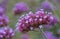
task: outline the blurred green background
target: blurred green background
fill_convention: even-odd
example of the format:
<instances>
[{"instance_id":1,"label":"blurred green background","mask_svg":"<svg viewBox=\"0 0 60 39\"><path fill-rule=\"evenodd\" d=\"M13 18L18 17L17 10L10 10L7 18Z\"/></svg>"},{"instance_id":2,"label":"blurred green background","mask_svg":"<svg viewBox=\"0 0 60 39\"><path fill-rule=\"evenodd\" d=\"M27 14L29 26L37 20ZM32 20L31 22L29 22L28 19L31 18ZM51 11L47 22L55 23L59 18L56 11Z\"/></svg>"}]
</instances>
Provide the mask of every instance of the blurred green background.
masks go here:
<instances>
[{"instance_id":1,"label":"blurred green background","mask_svg":"<svg viewBox=\"0 0 60 39\"><path fill-rule=\"evenodd\" d=\"M15 28L15 26L18 20L21 15L19 16L15 16L13 15L13 11L12 11L15 4L19 2L26 2L30 8L33 12L37 10L35 9L38 8L43 1L46 1L44 0L10 0L10 1L7 8L7 14L9 17L10 21L9 26L13 28L14 30ZM53 14L59 17L59 21L60 19L60 5L54 0L47 0L52 3L56 6L57 9L54 11L53 10ZM38 32L37 32L32 31L28 32L30 39L41 39L40 33ZM18 32L17 31L13 39L21 39L21 37L22 33ZM60 23L52 29L50 31L54 32L55 36L56 34L56 30L60 28ZM25 13L24 12L24 14L25 14Z\"/></svg>"}]
</instances>

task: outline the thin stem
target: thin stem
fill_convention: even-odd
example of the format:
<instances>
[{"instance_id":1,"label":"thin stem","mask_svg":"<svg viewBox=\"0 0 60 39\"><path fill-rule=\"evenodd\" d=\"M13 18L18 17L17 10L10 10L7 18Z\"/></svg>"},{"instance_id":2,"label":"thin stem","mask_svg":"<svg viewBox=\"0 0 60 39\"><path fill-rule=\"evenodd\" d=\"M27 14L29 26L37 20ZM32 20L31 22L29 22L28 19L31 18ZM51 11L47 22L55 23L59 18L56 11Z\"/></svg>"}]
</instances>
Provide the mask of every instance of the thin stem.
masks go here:
<instances>
[{"instance_id":1,"label":"thin stem","mask_svg":"<svg viewBox=\"0 0 60 39\"><path fill-rule=\"evenodd\" d=\"M41 33L45 38L43 39L48 39L44 31L43 32L43 28L39 28L39 30ZM40 27L41 27L41 26L40 25Z\"/></svg>"}]
</instances>

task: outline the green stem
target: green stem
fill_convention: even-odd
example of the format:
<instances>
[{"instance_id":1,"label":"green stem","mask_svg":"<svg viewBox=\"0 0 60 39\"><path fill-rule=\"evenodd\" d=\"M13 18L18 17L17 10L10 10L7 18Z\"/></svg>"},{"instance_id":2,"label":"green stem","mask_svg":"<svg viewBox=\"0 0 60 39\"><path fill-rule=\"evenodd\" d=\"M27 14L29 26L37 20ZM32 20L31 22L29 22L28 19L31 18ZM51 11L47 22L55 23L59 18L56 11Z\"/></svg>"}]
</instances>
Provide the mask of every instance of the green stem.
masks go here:
<instances>
[{"instance_id":1,"label":"green stem","mask_svg":"<svg viewBox=\"0 0 60 39\"><path fill-rule=\"evenodd\" d=\"M43 38L44 35L45 38L43 39L48 39L44 31L43 32L43 28L39 28L39 32L40 31Z\"/></svg>"}]
</instances>

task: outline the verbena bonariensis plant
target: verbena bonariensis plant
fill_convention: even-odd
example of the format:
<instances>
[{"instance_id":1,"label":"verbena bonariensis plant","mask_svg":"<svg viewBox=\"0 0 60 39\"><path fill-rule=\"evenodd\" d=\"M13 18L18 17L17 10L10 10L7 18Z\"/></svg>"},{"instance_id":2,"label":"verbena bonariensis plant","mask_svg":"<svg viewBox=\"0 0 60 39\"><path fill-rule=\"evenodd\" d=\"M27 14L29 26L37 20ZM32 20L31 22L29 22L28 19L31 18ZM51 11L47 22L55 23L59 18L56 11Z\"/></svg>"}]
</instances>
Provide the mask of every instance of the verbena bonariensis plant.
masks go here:
<instances>
[{"instance_id":1,"label":"verbena bonariensis plant","mask_svg":"<svg viewBox=\"0 0 60 39\"><path fill-rule=\"evenodd\" d=\"M51 11L56 10L56 6L55 6L51 3L50 2L45 0L45 1L42 2L40 7L37 9L40 10L41 8L47 11Z\"/></svg>"},{"instance_id":2,"label":"verbena bonariensis plant","mask_svg":"<svg viewBox=\"0 0 60 39\"><path fill-rule=\"evenodd\" d=\"M3 5L5 4L6 5L9 0L4 0L4 1L0 3L0 39L12 39L13 35L14 37L14 32L9 26L8 28L9 20L8 16L6 16L6 12L5 9L6 11L6 6Z\"/></svg>"},{"instance_id":3,"label":"verbena bonariensis plant","mask_svg":"<svg viewBox=\"0 0 60 39\"><path fill-rule=\"evenodd\" d=\"M0 16L0 27L7 26L9 23L9 19L5 16Z\"/></svg>"},{"instance_id":4,"label":"verbena bonariensis plant","mask_svg":"<svg viewBox=\"0 0 60 39\"><path fill-rule=\"evenodd\" d=\"M7 26L9 22L9 20L7 16L5 15L4 8L0 7L0 27Z\"/></svg>"},{"instance_id":5,"label":"verbena bonariensis plant","mask_svg":"<svg viewBox=\"0 0 60 39\"><path fill-rule=\"evenodd\" d=\"M12 38L14 35L14 31L9 27L4 27L0 29L0 39L12 39Z\"/></svg>"},{"instance_id":6,"label":"verbena bonariensis plant","mask_svg":"<svg viewBox=\"0 0 60 39\"><path fill-rule=\"evenodd\" d=\"M42 29L41 29L43 25L44 28L44 24L45 25L49 26L50 24L50 26L55 25L59 22L58 21L56 17L57 16L55 16L51 13L50 12L46 12L42 9L40 9L40 11L35 12L35 14L32 12L28 12L30 13L25 15L27 16L24 16L24 15L20 17L18 21L16 26L19 31L23 33L25 33L29 31L36 29L34 28L39 28L44 35L46 36ZM46 39L48 39L47 36ZM41 27L41 25L42 25L42 26Z\"/></svg>"},{"instance_id":7,"label":"verbena bonariensis plant","mask_svg":"<svg viewBox=\"0 0 60 39\"><path fill-rule=\"evenodd\" d=\"M40 11L38 11L34 13L31 11L27 14L20 17L16 25L16 29L21 32L23 33L22 38L23 39L29 39L28 34L27 36L27 32L32 31L33 31L37 28L41 30L40 32L42 32L42 35L43 33L45 37L46 35L46 39L55 39L55 38L52 33L48 32L46 32L44 33L42 29L43 27L47 26L52 26L58 24L58 18L51 13L52 12L46 12L51 9L52 8L48 5L51 5L47 2L45 2L41 5L43 6L44 4L44 8L39 10ZM12 39L12 38L14 35L15 31L14 31L9 27L5 27L8 26L9 21L8 17L6 17L5 13L4 15L5 12L3 11L5 11L3 7L1 5L0 10L0 28L1 26L0 33L0 39ZM21 14L21 13L29 11L29 7L23 2L19 3L18 3L14 6L13 10L15 15L17 14ZM46 11L42 10L46 8L46 9L48 10ZM43 39L45 39L44 37ZM46 3L46 6L45 5ZM50 9L47 9L48 8ZM50 27L48 27L48 28L49 28Z\"/></svg>"},{"instance_id":8,"label":"verbena bonariensis plant","mask_svg":"<svg viewBox=\"0 0 60 39\"><path fill-rule=\"evenodd\" d=\"M12 38L14 35L14 31L9 27L7 27L9 23L9 19L8 18L5 14L3 8L0 8L0 39L12 39Z\"/></svg>"},{"instance_id":9,"label":"verbena bonariensis plant","mask_svg":"<svg viewBox=\"0 0 60 39\"><path fill-rule=\"evenodd\" d=\"M27 32L31 30L34 30L35 28L39 28L41 24L42 25L55 25L59 22L58 21L53 14L52 14L48 12L47 13L42 9L39 11L35 12L35 14L32 12L28 12L30 13L25 16L20 17L20 18L17 23L17 25L16 25L18 30L22 32Z\"/></svg>"},{"instance_id":10,"label":"verbena bonariensis plant","mask_svg":"<svg viewBox=\"0 0 60 39\"><path fill-rule=\"evenodd\" d=\"M13 9L15 15L18 15L24 12L30 11L29 10L29 9L28 5L24 2L18 2L20 3L16 3Z\"/></svg>"}]
</instances>

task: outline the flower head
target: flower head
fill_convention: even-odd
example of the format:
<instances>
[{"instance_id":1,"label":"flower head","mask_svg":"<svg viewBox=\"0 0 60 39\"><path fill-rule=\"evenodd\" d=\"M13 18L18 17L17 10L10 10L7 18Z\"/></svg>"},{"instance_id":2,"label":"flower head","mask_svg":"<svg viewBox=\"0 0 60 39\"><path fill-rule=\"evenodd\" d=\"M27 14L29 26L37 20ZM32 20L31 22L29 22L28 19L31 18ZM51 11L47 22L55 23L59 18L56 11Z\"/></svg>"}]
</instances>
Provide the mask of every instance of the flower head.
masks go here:
<instances>
[{"instance_id":1,"label":"flower head","mask_svg":"<svg viewBox=\"0 0 60 39\"><path fill-rule=\"evenodd\" d=\"M42 8L48 11L51 11L56 9L56 8L53 4L48 1L44 1L43 3L42 1L41 8Z\"/></svg>"},{"instance_id":2,"label":"flower head","mask_svg":"<svg viewBox=\"0 0 60 39\"><path fill-rule=\"evenodd\" d=\"M0 16L0 27L7 26L9 22L9 21L8 17L4 15L5 16Z\"/></svg>"},{"instance_id":3,"label":"flower head","mask_svg":"<svg viewBox=\"0 0 60 39\"><path fill-rule=\"evenodd\" d=\"M28 32L30 30L34 30L35 28L39 28L39 25L54 25L58 23L58 21L55 22L54 19L55 21L55 16L54 18L53 14L49 14L49 12L46 13L42 8L40 11L35 12L35 14L32 12L28 12L30 13L25 16L20 17L19 22L18 20L16 27L17 25L18 30L24 32Z\"/></svg>"},{"instance_id":4,"label":"flower head","mask_svg":"<svg viewBox=\"0 0 60 39\"><path fill-rule=\"evenodd\" d=\"M29 10L29 8L27 4L23 2L18 2L20 3L15 4L14 8L13 11L14 9L14 14L20 14Z\"/></svg>"},{"instance_id":5,"label":"flower head","mask_svg":"<svg viewBox=\"0 0 60 39\"><path fill-rule=\"evenodd\" d=\"M14 35L14 31L9 27L4 27L0 29L0 39L11 39Z\"/></svg>"}]
</instances>

